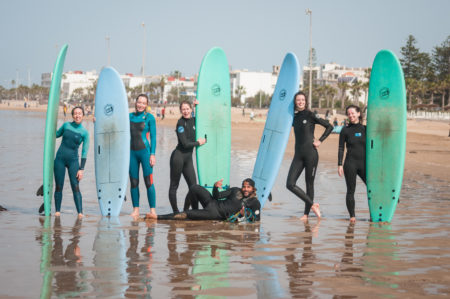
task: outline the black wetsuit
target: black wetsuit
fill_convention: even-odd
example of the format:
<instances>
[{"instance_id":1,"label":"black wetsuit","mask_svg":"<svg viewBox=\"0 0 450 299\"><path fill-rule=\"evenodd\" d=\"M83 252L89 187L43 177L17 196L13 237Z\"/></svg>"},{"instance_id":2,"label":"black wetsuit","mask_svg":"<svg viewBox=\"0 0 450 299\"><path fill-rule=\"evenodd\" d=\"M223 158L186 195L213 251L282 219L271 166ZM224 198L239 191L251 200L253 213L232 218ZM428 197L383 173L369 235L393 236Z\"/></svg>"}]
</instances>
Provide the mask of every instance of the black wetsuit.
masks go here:
<instances>
[{"instance_id":1,"label":"black wetsuit","mask_svg":"<svg viewBox=\"0 0 450 299\"><path fill-rule=\"evenodd\" d=\"M295 154L288 174L286 187L305 202L305 207L304 214L308 215L313 204L314 196L314 181L318 159L318 153L313 144L314 140L314 133L315 125L319 124L326 128L319 140L322 142L326 139L333 129L333 126L327 121L318 117L312 112L308 110L303 110L296 113L294 117L293 123L295 138ZM303 170L305 168L306 194L301 188L296 185L296 183Z\"/></svg>"},{"instance_id":2,"label":"black wetsuit","mask_svg":"<svg viewBox=\"0 0 450 299\"><path fill-rule=\"evenodd\" d=\"M172 153L170 159L170 177L169 198L172 209L174 213L179 212L177 204L177 196L176 194L182 173L189 187L189 188L196 184L196 176L192 158L192 154L194 147L199 145L199 142L195 141L195 119L194 117L187 119L182 117L178 121L176 127L176 132L178 140L178 145Z\"/></svg>"},{"instance_id":3,"label":"black wetsuit","mask_svg":"<svg viewBox=\"0 0 450 299\"><path fill-rule=\"evenodd\" d=\"M254 221L260 221L260 210L261 206L259 201L255 195L247 198L244 198L240 188L234 187L222 192L219 192L217 187L213 187L213 195L211 195L209 191L200 185L195 185L190 188L186 198L186 202L192 205L192 210L187 210L182 213L187 215L185 219L192 220L230 220L244 207L252 211L251 220ZM166 215L158 215L158 219L166 220L181 219L176 217L177 214L168 214ZM204 209L198 209L199 201L203 208Z\"/></svg>"},{"instance_id":4,"label":"black wetsuit","mask_svg":"<svg viewBox=\"0 0 450 299\"><path fill-rule=\"evenodd\" d=\"M366 126L359 123L357 124L350 124L342 129L339 139L338 162L338 166L341 166L343 158L345 144L347 148L347 151L343 168L347 187L346 202L347 207L350 217L355 217L355 202L354 197L356 182L356 178L357 174L366 184Z\"/></svg>"}]
</instances>

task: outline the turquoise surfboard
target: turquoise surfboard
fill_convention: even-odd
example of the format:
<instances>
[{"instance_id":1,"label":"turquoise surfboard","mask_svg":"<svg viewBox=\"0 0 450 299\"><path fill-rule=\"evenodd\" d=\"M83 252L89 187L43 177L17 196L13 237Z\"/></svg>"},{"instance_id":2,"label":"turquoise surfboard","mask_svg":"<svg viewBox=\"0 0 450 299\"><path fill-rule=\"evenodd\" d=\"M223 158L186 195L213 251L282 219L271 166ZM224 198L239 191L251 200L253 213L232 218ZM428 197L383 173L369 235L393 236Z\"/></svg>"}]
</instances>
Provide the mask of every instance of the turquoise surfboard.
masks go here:
<instances>
[{"instance_id":1,"label":"turquoise surfboard","mask_svg":"<svg viewBox=\"0 0 450 299\"><path fill-rule=\"evenodd\" d=\"M130 150L130 128L127 96L123 82L118 73L113 67L104 67L99 76L96 92L95 105L94 147L96 184L97 188L97 194L102 216L119 216L126 192L129 168Z\"/></svg>"},{"instance_id":2,"label":"turquoise surfboard","mask_svg":"<svg viewBox=\"0 0 450 299\"><path fill-rule=\"evenodd\" d=\"M275 182L285 151L288 141L293 121L294 109L294 105L293 98L299 87L299 63L294 53L288 53L285 57L281 68L272 98L260 144L253 172L252 178L255 182L257 190L257 195L262 207L263 207L268 197Z\"/></svg>"},{"instance_id":3,"label":"turquoise surfboard","mask_svg":"<svg viewBox=\"0 0 450 299\"><path fill-rule=\"evenodd\" d=\"M51 207L51 203L53 195L54 167L56 132L60 96L61 78L68 46L66 43L61 49L56 61L55 64L52 76L52 80L49 93L48 104L46 116L45 134L44 141L43 173L43 185L44 207L45 216L50 216Z\"/></svg>"},{"instance_id":4,"label":"turquoise surfboard","mask_svg":"<svg viewBox=\"0 0 450 299\"><path fill-rule=\"evenodd\" d=\"M373 63L369 87L367 115L366 146L366 172L368 201L371 218L373 222L391 222L399 199L402 183L404 168L406 141L406 124L407 116L405 83L402 68L395 54L388 50L381 50L376 56Z\"/></svg>"},{"instance_id":5,"label":"turquoise surfboard","mask_svg":"<svg viewBox=\"0 0 450 299\"><path fill-rule=\"evenodd\" d=\"M206 137L207 141L205 144L197 148L196 153L199 184L211 191L214 184L218 180L223 179L223 189L229 188L230 174L231 144L231 101L229 67L227 59L224 52L221 48L215 47L210 50L203 59L200 69L198 80L197 95L197 99L199 103L196 108L196 139Z\"/></svg>"}]
</instances>

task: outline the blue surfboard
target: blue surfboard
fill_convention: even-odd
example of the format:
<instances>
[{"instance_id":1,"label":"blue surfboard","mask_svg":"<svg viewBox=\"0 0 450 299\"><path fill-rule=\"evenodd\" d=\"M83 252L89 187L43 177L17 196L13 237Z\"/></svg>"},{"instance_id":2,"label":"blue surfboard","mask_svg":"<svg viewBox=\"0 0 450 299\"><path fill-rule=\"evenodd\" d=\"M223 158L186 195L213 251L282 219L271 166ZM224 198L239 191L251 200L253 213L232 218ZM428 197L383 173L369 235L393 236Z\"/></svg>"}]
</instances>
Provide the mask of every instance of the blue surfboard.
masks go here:
<instances>
[{"instance_id":1,"label":"blue surfboard","mask_svg":"<svg viewBox=\"0 0 450 299\"><path fill-rule=\"evenodd\" d=\"M262 207L263 207L270 193L278 173L285 151L293 121L294 111L293 97L299 87L299 63L294 53L288 53L285 57L280 71L275 89L272 98L260 144L253 172L252 178L255 182L257 190L257 195Z\"/></svg>"},{"instance_id":2,"label":"blue surfboard","mask_svg":"<svg viewBox=\"0 0 450 299\"><path fill-rule=\"evenodd\" d=\"M100 209L103 216L119 216L126 192L129 168L130 150L130 129L127 97L123 82L118 73L113 67L105 67L101 72L98 81L95 102L95 118L96 118L94 130L95 156L95 168L97 192Z\"/></svg>"}]
</instances>

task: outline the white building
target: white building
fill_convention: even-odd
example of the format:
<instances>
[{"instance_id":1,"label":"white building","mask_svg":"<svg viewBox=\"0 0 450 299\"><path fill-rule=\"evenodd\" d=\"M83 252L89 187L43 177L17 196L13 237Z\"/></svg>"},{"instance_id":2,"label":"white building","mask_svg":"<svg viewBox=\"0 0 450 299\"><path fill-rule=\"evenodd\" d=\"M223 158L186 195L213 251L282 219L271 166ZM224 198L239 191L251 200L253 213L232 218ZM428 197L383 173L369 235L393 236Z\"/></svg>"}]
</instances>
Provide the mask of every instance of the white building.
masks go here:
<instances>
[{"instance_id":1,"label":"white building","mask_svg":"<svg viewBox=\"0 0 450 299\"><path fill-rule=\"evenodd\" d=\"M271 96L273 94L277 80L279 72L279 66L273 66L273 72L256 72L245 70L234 70L230 72L231 93L232 97L238 96L238 89L240 85L244 88L245 94L241 95L241 103L245 103L245 98L250 97L254 97L257 93L261 91Z\"/></svg>"},{"instance_id":2,"label":"white building","mask_svg":"<svg viewBox=\"0 0 450 299\"><path fill-rule=\"evenodd\" d=\"M184 77L166 76L165 79L165 83L163 97L163 101L170 101L169 95L172 89L176 89L178 94L187 96L191 98L196 98L196 79L193 77Z\"/></svg>"},{"instance_id":3,"label":"white building","mask_svg":"<svg viewBox=\"0 0 450 299\"><path fill-rule=\"evenodd\" d=\"M344 82L349 83L350 86L357 82L365 83L369 81L369 79L367 76L369 68L355 68L343 66L336 63L330 63L326 64L322 64L319 66L315 66L312 68L313 72L313 84L321 86L328 85L332 86L337 88L339 82ZM303 78L302 82L303 84L302 89L304 86L309 80L309 66L303 66ZM362 93L359 99L360 102L364 102L366 96ZM348 97L352 98L350 87L346 92Z\"/></svg>"}]
</instances>

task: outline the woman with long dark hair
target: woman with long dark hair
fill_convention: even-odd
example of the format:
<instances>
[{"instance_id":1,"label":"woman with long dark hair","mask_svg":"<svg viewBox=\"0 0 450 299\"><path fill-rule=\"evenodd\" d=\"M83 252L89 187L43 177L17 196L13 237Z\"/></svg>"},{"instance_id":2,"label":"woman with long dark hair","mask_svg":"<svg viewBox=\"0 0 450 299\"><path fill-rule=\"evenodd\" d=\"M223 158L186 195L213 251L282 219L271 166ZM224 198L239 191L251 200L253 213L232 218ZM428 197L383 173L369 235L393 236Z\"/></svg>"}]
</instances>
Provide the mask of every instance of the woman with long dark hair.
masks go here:
<instances>
[{"instance_id":1,"label":"woman with long dark hair","mask_svg":"<svg viewBox=\"0 0 450 299\"><path fill-rule=\"evenodd\" d=\"M306 94L299 90L294 96L294 118L293 123L295 139L295 152L293 160L291 164L287 179L286 187L298 197L305 202L304 214L300 219L307 221L311 208L319 219L321 216L319 204L314 204L314 181L318 163L318 154L317 150L321 143L326 139L333 129L333 126L327 121L315 115L308 107L308 100ZM306 194L300 187L295 184L304 169L305 170ZM321 137L317 140L314 139L314 132L316 123L326 128Z\"/></svg>"},{"instance_id":2,"label":"woman with long dark hair","mask_svg":"<svg viewBox=\"0 0 450 299\"><path fill-rule=\"evenodd\" d=\"M347 187L346 200L346 204L350 217L350 222L354 223L356 221L355 214L355 203L354 196L356 184L356 180L357 174L365 184L366 182L366 127L362 123L363 117L359 107L354 105L351 105L346 108L346 114L350 123L341 130L339 139L338 158L338 173L340 177L344 174ZM347 149L344 165L342 163L345 146Z\"/></svg>"}]
</instances>

